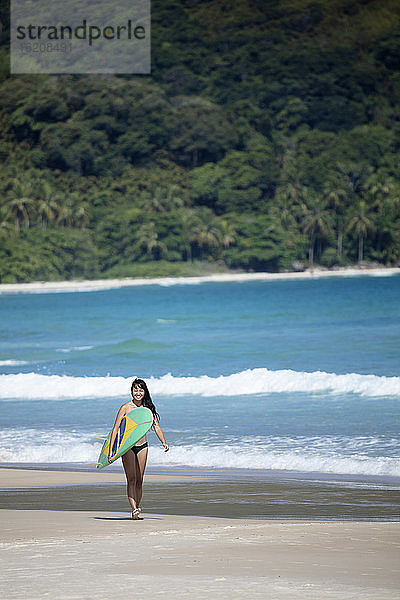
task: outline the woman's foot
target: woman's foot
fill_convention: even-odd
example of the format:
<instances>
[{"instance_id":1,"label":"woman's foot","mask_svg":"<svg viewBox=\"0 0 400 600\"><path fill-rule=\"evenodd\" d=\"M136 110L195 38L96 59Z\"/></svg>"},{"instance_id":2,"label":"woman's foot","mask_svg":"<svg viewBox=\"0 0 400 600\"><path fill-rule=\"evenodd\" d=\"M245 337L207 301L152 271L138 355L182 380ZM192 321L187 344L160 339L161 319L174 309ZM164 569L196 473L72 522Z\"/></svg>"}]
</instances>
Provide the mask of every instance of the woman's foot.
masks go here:
<instances>
[{"instance_id":1,"label":"woman's foot","mask_svg":"<svg viewBox=\"0 0 400 600\"><path fill-rule=\"evenodd\" d=\"M132 519L135 520L139 520L139 516L141 512L141 509L139 508L135 508L137 509L132 510Z\"/></svg>"}]
</instances>

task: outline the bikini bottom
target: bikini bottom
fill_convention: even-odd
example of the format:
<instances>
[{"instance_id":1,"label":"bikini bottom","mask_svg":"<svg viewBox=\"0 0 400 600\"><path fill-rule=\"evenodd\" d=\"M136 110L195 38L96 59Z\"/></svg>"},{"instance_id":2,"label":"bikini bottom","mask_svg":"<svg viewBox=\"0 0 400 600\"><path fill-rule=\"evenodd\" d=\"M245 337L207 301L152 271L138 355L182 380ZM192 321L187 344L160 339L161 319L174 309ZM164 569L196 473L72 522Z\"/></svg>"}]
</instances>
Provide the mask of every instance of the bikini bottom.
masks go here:
<instances>
[{"instance_id":1,"label":"bikini bottom","mask_svg":"<svg viewBox=\"0 0 400 600\"><path fill-rule=\"evenodd\" d=\"M136 457L140 451L146 448L148 448L148 444L146 441L144 444L137 446L132 446L131 450L132 450L135 455Z\"/></svg>"}]
</instances>

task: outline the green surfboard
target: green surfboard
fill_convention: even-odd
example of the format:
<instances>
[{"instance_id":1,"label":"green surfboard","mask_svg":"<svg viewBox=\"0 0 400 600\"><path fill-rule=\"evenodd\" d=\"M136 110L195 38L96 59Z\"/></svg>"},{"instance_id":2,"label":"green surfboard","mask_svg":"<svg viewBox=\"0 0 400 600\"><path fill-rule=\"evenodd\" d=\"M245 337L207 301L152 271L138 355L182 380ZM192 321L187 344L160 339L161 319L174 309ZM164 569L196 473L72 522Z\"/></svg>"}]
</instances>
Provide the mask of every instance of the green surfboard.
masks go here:
<instances>
[{"instance_id":1,"label":"green surfboard","mask_svg":"<svg viewBox=\"0 0 400 600\"><path fill-rule=\"evenodd\" d=\"M111 463L108 462L108 452L112 429L109 433L104 443L98 458L97 467L99 469L106 467L128 451L134 445L144 436L151 427L153 423L153 415L150 409L142 406L131 411L122 418L112 450Z\"/></svg>"}]
</instances>

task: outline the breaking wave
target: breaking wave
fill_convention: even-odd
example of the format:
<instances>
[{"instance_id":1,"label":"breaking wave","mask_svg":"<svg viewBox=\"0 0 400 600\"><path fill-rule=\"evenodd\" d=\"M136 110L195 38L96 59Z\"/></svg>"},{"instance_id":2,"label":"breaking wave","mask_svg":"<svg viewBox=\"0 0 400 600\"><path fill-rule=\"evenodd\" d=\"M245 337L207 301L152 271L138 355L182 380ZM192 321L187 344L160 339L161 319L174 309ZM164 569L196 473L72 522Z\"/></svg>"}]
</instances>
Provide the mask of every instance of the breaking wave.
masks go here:
<instances>
[{"instance_id":1,"label":"breaking wave","mask_svg":"<svg viewBox=\"0 0 400 600\"><path fill-rule=\"evenodd\" d=\"M170 451L166 454L160 446L151 442L149 460L153 466L181 466L209 468L229 468L297 471L306 473L311 472L400 477L400 459L392 453L395 440L365 439L306 438L297 440L277 437L258 444L256 437L252 441L244 438L235 443L224 442L207 444L199 443L171 445ZM14 429L0 432L0 463L95 463L101 448L100 432L55 431L31 429L18 430ZM370 454L370 445L383 445L387 444L383 449L384 455L375 456Z\"/></svg>"},{"instance_id":2,"label":"breaking wave","mask_svg":"<svg viewBox=\"0 0 400 600\"><path fill-rule=\"evenodd\" d=\"M255 368L225 376L212 377L205 375L197 377L175 377L169 373L158 378L153 377L147 378L152 394L172 396L177 395L192 395L208 397L219 396L235 396L257 394L301 392L312 393L346 394L351 393L369 397L400 396L400 377L379 376L371 374L365 375L353 373L341 375L323 372L299 372L291 370L271 370L264 368ZM77 398L124 397L133 377L76 377L64 375L45 375L33 373L20 373L17 374L0 375L0 399L44 399L57 400Z\"/></svg>"}]
</instances>

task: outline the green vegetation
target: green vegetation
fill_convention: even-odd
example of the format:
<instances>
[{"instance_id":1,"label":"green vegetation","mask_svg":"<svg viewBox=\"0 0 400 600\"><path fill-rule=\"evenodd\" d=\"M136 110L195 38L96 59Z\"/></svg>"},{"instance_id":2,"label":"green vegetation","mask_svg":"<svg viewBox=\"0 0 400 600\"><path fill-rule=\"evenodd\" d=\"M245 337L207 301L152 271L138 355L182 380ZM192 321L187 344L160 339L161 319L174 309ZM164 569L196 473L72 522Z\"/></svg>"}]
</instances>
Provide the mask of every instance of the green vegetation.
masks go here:
<instances>
[{"instance_id":1,"label":"green vegetation","mask_svg":"<svg viewBox=\"0 0 400 600\"><path fill-rule=\"evenodd\" d=\"M166 3L152 1L152 76L8 75L8 40L3 32L0 49L0 282L107 277L185 275L228 269L278 271L306 268L310 265L343 266L367 261L391 266L400 264L400 34L400 7L394 0L234 0L176 0ZM6 27L8 20L0 4L0 19Z\"/></svg>"}]
</instances>

